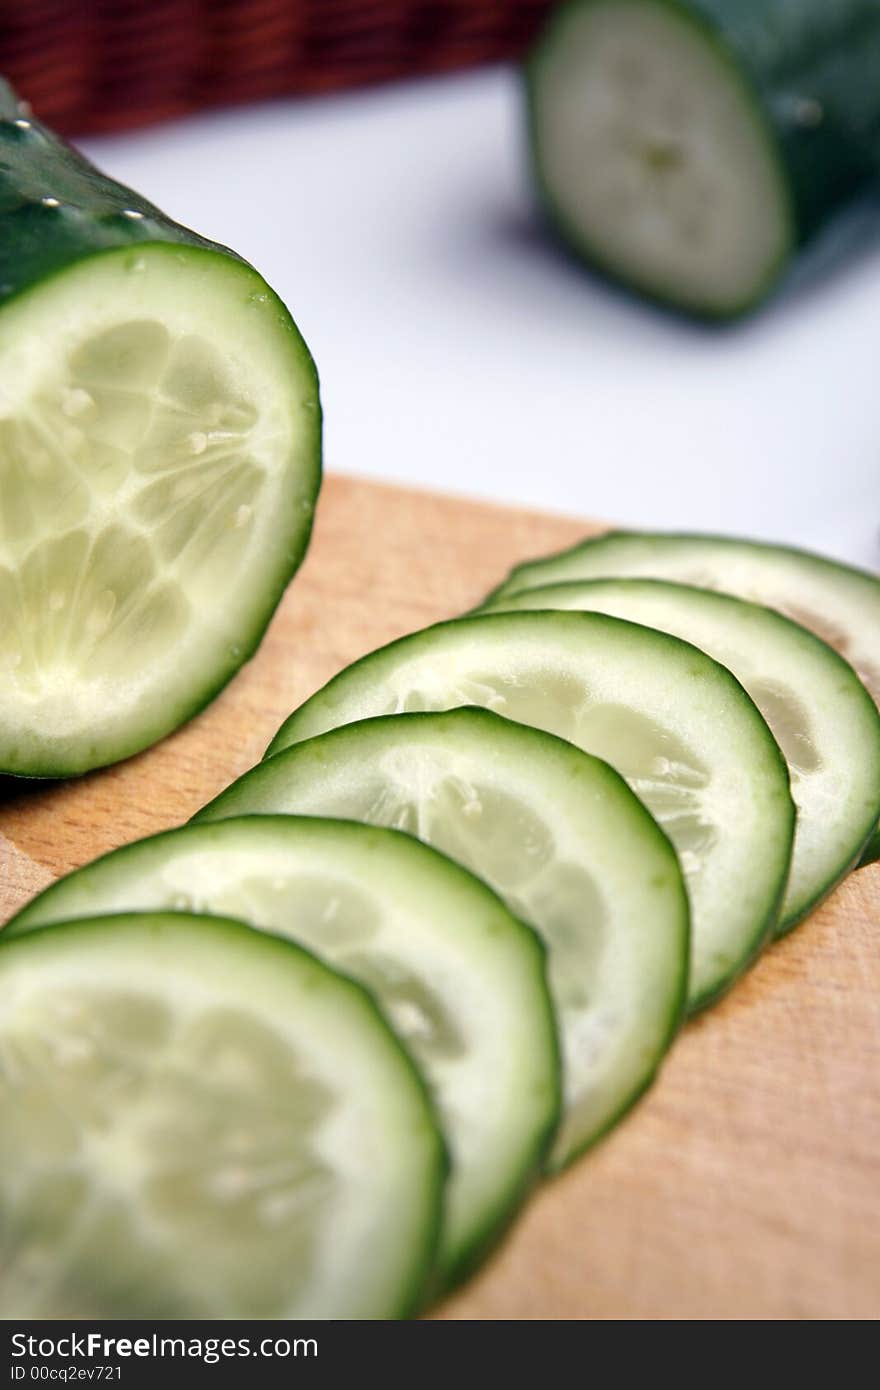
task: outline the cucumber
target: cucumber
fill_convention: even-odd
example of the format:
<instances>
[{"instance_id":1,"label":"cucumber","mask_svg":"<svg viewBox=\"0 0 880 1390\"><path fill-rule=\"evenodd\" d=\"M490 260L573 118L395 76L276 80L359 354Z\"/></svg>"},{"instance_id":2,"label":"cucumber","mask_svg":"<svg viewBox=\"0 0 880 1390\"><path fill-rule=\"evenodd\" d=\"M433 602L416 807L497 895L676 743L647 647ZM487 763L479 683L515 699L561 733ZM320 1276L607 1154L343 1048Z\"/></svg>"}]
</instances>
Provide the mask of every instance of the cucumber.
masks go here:
<instances>
[{"instance_id":1,"label":"cucumber","mask_svg":"<svg viewBox=\"0 0 880 1390\"><path fill-rule=\"evenodd\" d=\"M586 581L540 587L495 600L486 611L574 610L600 612L648 625L691 642L733 671L760 709L788 761L797 821L791 872L777 935L791 929L842 880L858 861L880 815L880 715L852 668L824 642L774 611L725 595L665 581L627 579Z\"/></svg>"},{"instance_id":2,"label":"cucumber","mask_svg":"<svg viewBox=\"0 0 880 1390\"><path fill-rule=\"evenodd\" d=\"M37 777L68 776L126 757L153 743L203 707L253 652L307 545L320 478L320 415L315 367L287 310L254 269L230 252L175 224L137 194L106 178L20 107L5 83L0 86L0 612L0 772Z\"/></svg>"},{"instance_id":3,"label":"cucumber","mask_svg":"<svg viewBox=\"0 0 880 1390\"><path fill-rule=\"evenodd\" d=\"M419 1065L434 1095L452 1161L438 1262L438 1280L446 1286L469 1272L504 1227L534 1179L559 1119L559 1070L555 1022L544 974L544 949L534 932L517 920L483 884L444 857L400 832L332 820L252 816L215 824L193 825L126 846L53 884L5 927L3 939L61 920L129 910L185 909L233 917L296 940L372 990L384 1013Z\"/></svg>"},{"instance_id":4,"label":"cucumber","mask_svg":"<svg viewBox=\"0 0 880 1390\"><path fill-rule=\"evenodd\" d=\"M269 754L341 724L391 712L481 704L514 720L547 730L606 760L623 775L669 835L680 856L691 900L693 941L689 994L690 1009L702 1007L721 995L756 956L776 926L791 857L794 817L786 764L760 713L735 679L715 661L680 640L606 615L579 613L524 613L478 616L445 623L390 644L343 671L289 717L270 746Z\"/></svg>"},{"instance_id":5,"label":"cucumber","mask_svg":"<svg viewBox=\"0 0 880 1390\"><path fill-rule=\"evenodd\" d=\"M880 158L880 0L577 0L554 10L525 68L530 155L540 196L551 219L576 254L635 290L698 316L725 317L742 313L764 298L801 246L878 177Z\"/></svg>"},{"instance_id":6,"label":"cucumber","mask_svg":"<svg viewBox=\"0 0 880 1390\"><path fill-rule=\"evenodd\" d=\"M801 549L724 536L614 531L579 543L565 551L518 565L483 603L490 604L498 598L542 585L603 578L655 578L721 591L775 609L820 636L850 663L880 708L880 580L872 574Z\"/></svg>"},{"instance_id":7,"label":"cucumber","mask_svg":"<svg viewBox=\"0 0 880 1390\"><path fill-rule=\"evenodd\" d=\"M518 915L535 927L547 944L549 983L559 1022L564 1078L564 1118L548 1162L550 1169L562 1167L606 1131L649 1085L680 1022L687 980L689 928L686 896L672 847L620 778L609 767L560 740L475 708L447 713L394 716L350 725L282 752L260 764L199 813L198 821L271 811L347 817L406 830L448 854L484 878ZM494 1012L487 998L483 1003L488 1021Z\"/></svg>"},{"instance_id":8,"label":"cucumber","mask_svg":"<svg viewBox=\"0 0 880 1390\"><path fill-rule=\"evenodd\" d=\"M235 922L164 913L88 919L0 940L0 1303L7 1319L391 1318L411 1313L421 1297L438 1230L446 1158L423 1082L365 991L292 944Z\"/></svg>"}]
</instances>

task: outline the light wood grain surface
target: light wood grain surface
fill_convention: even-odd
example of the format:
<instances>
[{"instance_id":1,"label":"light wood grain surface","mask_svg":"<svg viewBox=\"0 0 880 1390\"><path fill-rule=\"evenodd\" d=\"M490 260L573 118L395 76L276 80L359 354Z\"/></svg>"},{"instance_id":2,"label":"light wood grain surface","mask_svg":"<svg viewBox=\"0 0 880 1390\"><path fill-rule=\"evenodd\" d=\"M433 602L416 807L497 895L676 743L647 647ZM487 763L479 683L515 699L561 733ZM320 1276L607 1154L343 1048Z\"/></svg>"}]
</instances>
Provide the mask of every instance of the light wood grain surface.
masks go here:
<instances>
[{"instance_id":1,"label":"light wood grain surface","mask_svg":"<svg viewBox=\"0 0 880 1390\"><path fill-rule=\"evenodd\" d=\"M855 874L806 924L769 952L727 1000L683 1030L654 1089L608 1139L569 1172L537 1193L502 1248L481 1274L437 1311L439 1317L466 1319L560 1319L877 1318L880 1304L880 866ZM256 657L208 710L175 736L125 764L64 784L0 783L0 921L57 876L122 843L182 821L259 758L283 717L344 664L387 640L472 606L516 560L570 543L591 528L585 523L330 477L321 498L313 547Z\"/></svg>"}]
</instances>

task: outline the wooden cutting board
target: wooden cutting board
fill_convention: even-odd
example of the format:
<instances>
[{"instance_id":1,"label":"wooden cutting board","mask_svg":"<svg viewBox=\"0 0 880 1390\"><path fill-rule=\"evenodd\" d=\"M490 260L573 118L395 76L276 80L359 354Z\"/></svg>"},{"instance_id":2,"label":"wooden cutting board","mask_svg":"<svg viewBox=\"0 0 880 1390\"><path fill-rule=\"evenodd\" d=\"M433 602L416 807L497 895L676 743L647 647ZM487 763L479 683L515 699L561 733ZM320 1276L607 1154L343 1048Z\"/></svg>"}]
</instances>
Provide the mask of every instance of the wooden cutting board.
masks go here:
<instances>
[{"instance_id":1,"label":"wooden cutting board","mask_svg":"<svg viewBox=\"0 0 880 1390\"><path fill-rule=\"evenodd\" d=\"M726 1001L685 1028L653 1090L601 1146L536 1195L503 1247L481 1274L437 1311L440 1318L561 1319L877 1318L880 1305L880 866L854 875L805 925L768 953ZM595 526L336 477L326 481L309 558L285 599L257 656L207 712L156 748L120 766L65 784L23 784L0 779L0 921L55 877L120 844L183 821L259 758L283 717L343 665L395 636L472 607L516 560L568 544Z\"/></svg>"}]
</instances>

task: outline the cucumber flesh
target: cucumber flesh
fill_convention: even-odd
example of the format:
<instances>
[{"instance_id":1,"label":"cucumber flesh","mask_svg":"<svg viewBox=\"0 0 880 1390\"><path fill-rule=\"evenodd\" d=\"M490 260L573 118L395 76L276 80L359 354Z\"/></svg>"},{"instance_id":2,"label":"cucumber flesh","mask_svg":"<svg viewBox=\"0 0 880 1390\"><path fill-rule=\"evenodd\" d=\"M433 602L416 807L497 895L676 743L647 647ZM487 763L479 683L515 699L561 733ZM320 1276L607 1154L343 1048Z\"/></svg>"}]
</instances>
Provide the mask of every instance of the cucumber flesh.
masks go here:
<instances>
[{"instance_id":1,"label":"cucumber flesh","mask_svg":"<svg viewBox=\"0 0 880 1390\"><path fill-rule=\"evenodd\" d=\"M445 1161L428 1096L416 1071L364 990L293 945L234 922L170 913L84 919L0 942L0 1303L11 1319L187 1319L392 1318L411 1312L422 1294L438 1231Z\"/></svg>"},{"instance_id":2,"label":"cucumber flesh","mask_svg":"<svg viewBox=\"0 0 880 1390\"><path fill-rule=\"evenodd\" d=\"M436 1276L446 1286L473 1267L509 1219L533 1181L557 1125L559 1105L559 1073L555 1022L544 975L544 951L535 933L516 919L484 885L440 854L398 832L331 820L253 816L244 819L185 827L122 848L53 884L5 927L3 940L60 920L133 910L182 909L234 917L297 941L369 988L421 1069L433 1093L452 1160Z\"/></svg>"},{"instance_id":3,"label":"cucumber flesh","mask_svg":"<svg viewBox=\"0 0 880 1390\"><path fill-rule=\"evenodd\" d=\"M352 724L282 752L255 768L199 813L198 822L269 811L347 817L406 830L458 860L489 883L516 913L538 930L547 945L549 983L559 1022L564 1081L564 1117L548 1165L558 1169L598 1138L650 1083L679 1024L686 989L689 939L687 902L676 857L667 839L613 770L560 740L473 708L442 714L404 715Z\"/></svg>"},{"instance_id":4,"label":"cucumber flesh","mask_svg":"<svg viewBox=\"0 0 880 1390\"><path fill-rule=\"evenodd\" d=\"M479 704L515 720L557 734L616 767L668 834L679 854L691 899L693 935L689 1006L700 1008L725 991L758 953L776 925L790 864L794 819L786 764L759 711L728 671L689 644L623 620L589 613L525 613L478 616L441 624L381 648L342 672L289 717L270 746L269 754L340 724L391 712Z\"/></svg>"},{"instance_id":5,"label":"cucumber flesh","mask_svg":"<svg viewBox=\"0 0 880 1390\"><path fill-rule=\"evenodd\" d=\"M857 861L880 814L880 715L852 668L832 649L808 631L771 610L726 595L663 581L625 579L584 581L545 586L494 600L485 611L572 610L602 612L657 628L694 644L732 671L760 709L788 761L797 818L792 867L777 934L788 931L839 883Z\"/></svg>"},{"instance_id":6,"label":"cucumber flesh","mask_svg":"<svg viewBox=\"0 0 880 1390\"><path fill-rule=\"evenodd\" d=\"M129 191L111 183L31 118L0 102L0 612L0 772L40 777L72 775L128 756L153 743L199 710L252 654L308 543L320 475L320 419L314 366L290 316L256 271L232 254L178 227Z\"/></svg>"},{"instance_id":7,"label":"cucumber flesh","mask_svg":"<svg viewBox=\"0 0 880 1390\"><path fill-rule=\"evenodd\" d=\"M880 104L876 76L880 53L880 7L872 0L710 0L574 0L554 10L526 68L531 152L537 183L548 212L575 251L634 289L685 310L717 318L744 312L765 296L796 250L841 208L872 185L880 168Z\"/></svg>"}]
</instances>

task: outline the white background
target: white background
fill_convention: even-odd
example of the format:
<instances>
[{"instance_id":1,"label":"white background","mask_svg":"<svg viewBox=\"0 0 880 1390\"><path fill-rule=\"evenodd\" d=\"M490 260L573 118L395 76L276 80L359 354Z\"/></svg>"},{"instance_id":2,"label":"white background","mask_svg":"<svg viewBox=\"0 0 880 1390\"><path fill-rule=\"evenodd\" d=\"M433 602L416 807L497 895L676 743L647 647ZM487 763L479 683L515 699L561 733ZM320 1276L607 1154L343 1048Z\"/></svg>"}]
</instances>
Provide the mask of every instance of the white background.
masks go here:
<instances>
[{"instance_id":1,"label":"white background","mask_svg":"<svg viewBox=\"0 0 880 1390\"><path fill-rule=\"evenodd\" d=\"M556 251L534 214L523 154L519 93L514 73L498 68L451 78L211 114L137 134L82 142L95 162L185 223L250 258L287 301L319 364L326 415L326 465L332 469L642 526L719 529L808 544L869 566L880 566L880 245L850 256L844 268L786 295L748 324L721 330L689 326L600 285Z\"/></svg>"}]
</instances>

